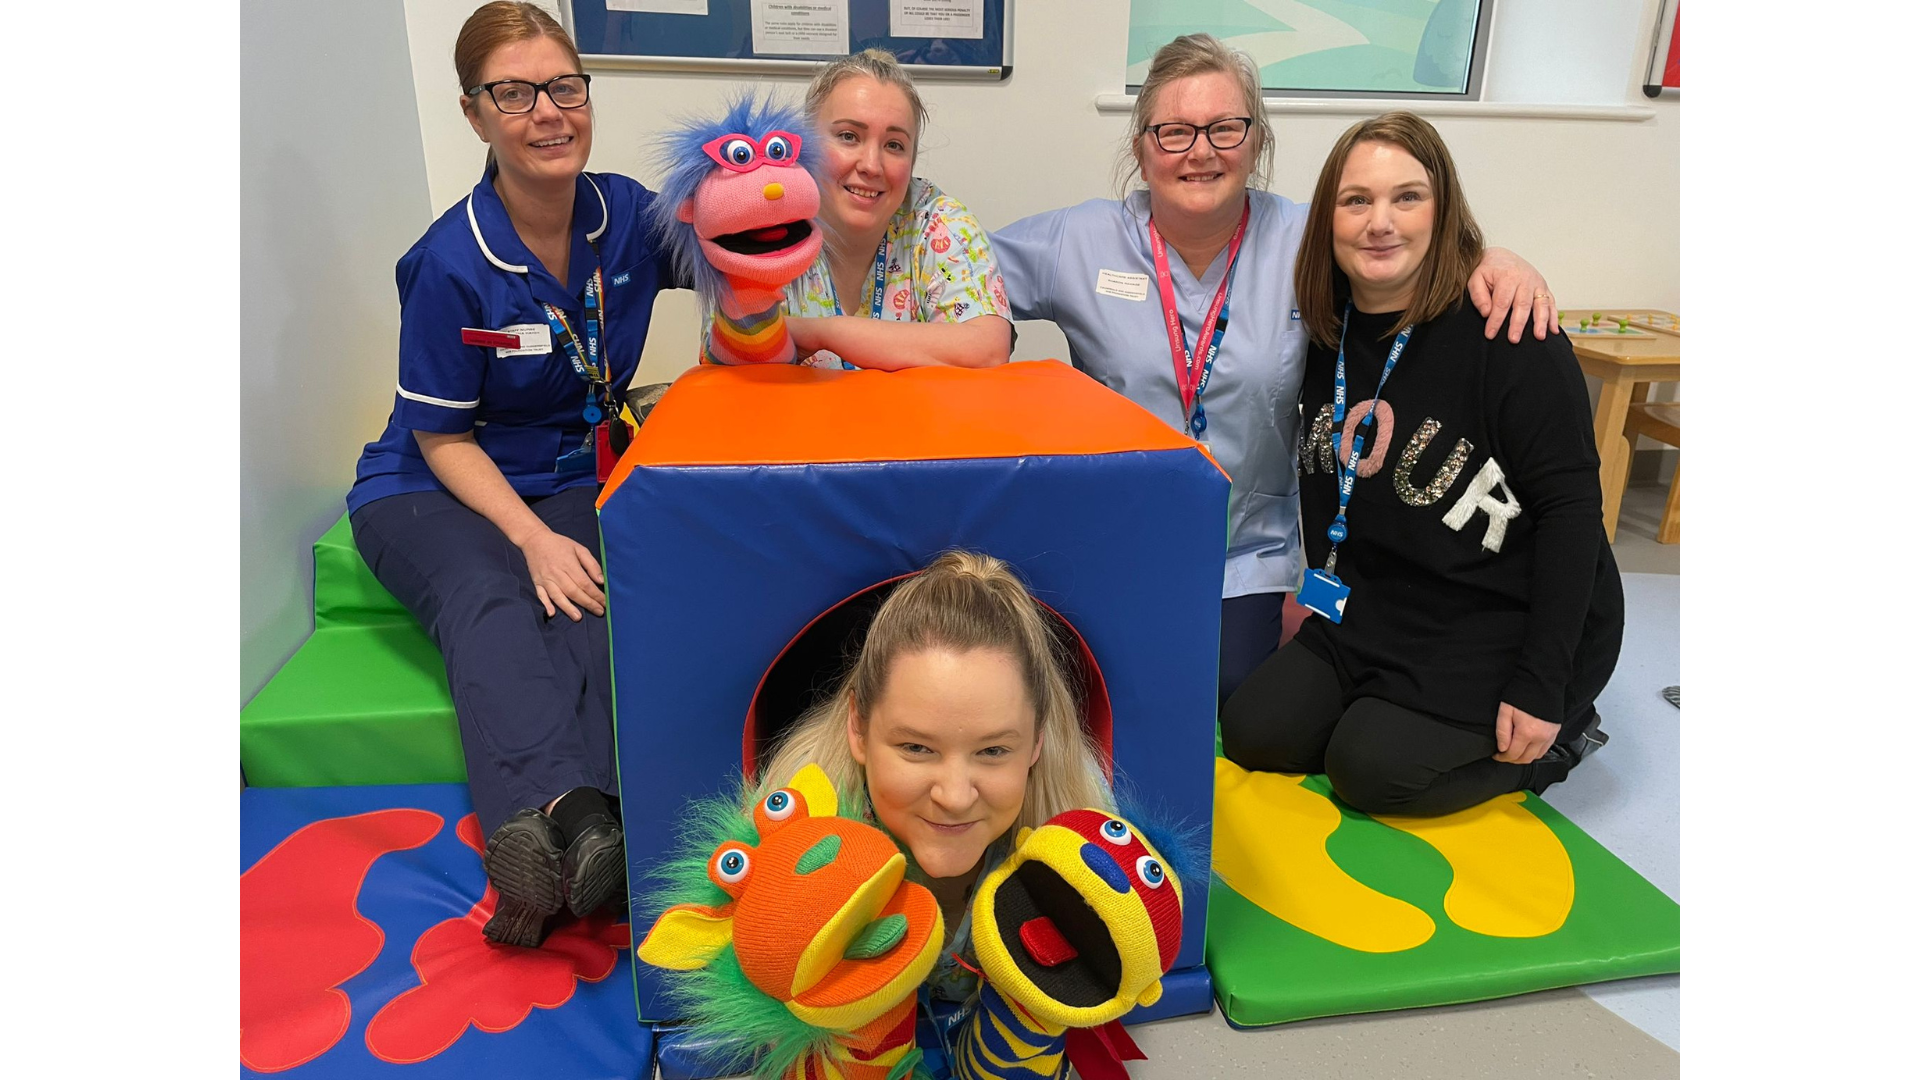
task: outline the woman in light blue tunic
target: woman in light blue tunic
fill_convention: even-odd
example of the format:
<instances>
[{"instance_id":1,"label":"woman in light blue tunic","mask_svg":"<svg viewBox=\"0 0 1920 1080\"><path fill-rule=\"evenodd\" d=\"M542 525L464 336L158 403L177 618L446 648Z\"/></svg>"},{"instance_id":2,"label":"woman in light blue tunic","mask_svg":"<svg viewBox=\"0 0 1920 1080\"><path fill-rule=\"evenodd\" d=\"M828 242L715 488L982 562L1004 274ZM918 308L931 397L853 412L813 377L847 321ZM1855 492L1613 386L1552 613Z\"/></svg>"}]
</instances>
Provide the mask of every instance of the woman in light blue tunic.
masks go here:
<instances>
[{"instance_id":1,"label":"woman in light blue tunic","mask_svg":"<svg viewBox=\"0 0 1920 1080\"><path fill-rule=\"evenodd\" d=\"M1307 340L1294 299L1293 274L1307 207L1260 189L1270 169L1273 137L1262 107L1256 70L1248 58L1206 34L1177 37L1157 52L1135 104L1127 153L1146 189L1028 217L990 235L1016 320L1052 320L1066 333L1073 365L1204 443L1232 479L1220 651L1221 701L1278 645L1285 594L1296 589L1303 571L1296 494L1297 407ZM1470 285L1491 337L1505 324L1516 297L1532 299L1514 312L1508 335L1517 342L1531 314L1536 338L1558 330L1555 303L1535 269L1511 253L1492 248Z\"/></svg>"}]
</instances>

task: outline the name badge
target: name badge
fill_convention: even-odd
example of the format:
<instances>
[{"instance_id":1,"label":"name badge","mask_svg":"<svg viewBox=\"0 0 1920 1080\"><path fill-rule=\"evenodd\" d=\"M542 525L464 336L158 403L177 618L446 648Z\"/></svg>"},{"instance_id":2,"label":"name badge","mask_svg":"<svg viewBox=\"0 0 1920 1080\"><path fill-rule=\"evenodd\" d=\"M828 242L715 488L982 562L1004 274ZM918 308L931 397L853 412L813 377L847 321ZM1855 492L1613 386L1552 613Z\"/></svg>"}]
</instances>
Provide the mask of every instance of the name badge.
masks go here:
<instances>
[{"instance_id":1,"label":"name badge","mask_svg":"<svg viewBox=\"0 0 1920 1080\"><path fill-rule=\"evenodd\" d=\"M1350 590L1338 577L1321 570L1310 570L1306 575L1296 597L1301 606L1337 624L1341 623Z\"/></svg>"},{"instance_id":2,"label":"name badge","mask_svg":"<svg viewBox=\"0 0 1920 1080\"><path fill-rule=\"evenodd\" d=\"M1144 301L1148 295L1150 280L1147 274L1125 273L1103 268L1098 274L1096 289L1098 294L1136 302Z\"/></svg>"},{"instance_id":3,"label":"name badge","mask_svg":"<svg viewBox=\"0 0 1920 1080\"><path fill-rule=\"evenodd\" d=\"M545 355L553 352L553 340L550 327L546 323L533 324L513 324L500 329L502 333L518 335L520 342L519 348L495 348L497 359L523 355Z\"/></svg>"}]
</instances>

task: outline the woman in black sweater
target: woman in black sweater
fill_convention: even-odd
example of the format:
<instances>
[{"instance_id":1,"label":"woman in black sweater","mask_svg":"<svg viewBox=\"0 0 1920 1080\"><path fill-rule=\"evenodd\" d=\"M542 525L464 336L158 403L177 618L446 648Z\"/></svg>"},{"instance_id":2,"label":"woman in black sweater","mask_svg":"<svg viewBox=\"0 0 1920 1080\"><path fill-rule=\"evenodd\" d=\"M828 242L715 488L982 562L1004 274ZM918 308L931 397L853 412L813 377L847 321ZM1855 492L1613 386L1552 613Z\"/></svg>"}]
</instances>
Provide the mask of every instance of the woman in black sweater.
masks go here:
<instances>
[{"instance_id":1,"label":"woman in black sweater","mask_svg":"<svg viewBox=\"0 0 1920 1080\"><path fill-rule=\"evenodd\" d=\"M1603 742L1593 705L1617 661L1624 615L1620 577L1603 533L1597 459L1584 380L1565 337L1487 340L1464 288L1483 246L1450 156L1434 128L1409 112L1393 112L1356 124L1337 142L1318 180L1295 274L1300 315L1312 338L1303 386L1300 506L1309 571L1298 598L1314 612L1292 641L1252 675L1222 709L1225 755L1248 770L1327 774L1336 793L1357 810L1438 816L1523 788L1537 792L1564 778L1587 750Z\"/></svg>"}]
</instances>

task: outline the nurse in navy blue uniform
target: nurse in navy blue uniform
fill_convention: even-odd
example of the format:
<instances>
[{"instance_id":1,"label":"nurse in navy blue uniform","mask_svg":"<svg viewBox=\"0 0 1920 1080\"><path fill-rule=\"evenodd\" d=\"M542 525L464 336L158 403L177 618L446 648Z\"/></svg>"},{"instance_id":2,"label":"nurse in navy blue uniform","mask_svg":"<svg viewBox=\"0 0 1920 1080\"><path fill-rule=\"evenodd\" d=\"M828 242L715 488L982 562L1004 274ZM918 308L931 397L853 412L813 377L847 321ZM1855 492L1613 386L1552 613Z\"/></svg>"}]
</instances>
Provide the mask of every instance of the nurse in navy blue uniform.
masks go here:
<instances>
[{"instance_id":1,"label":"nurse in navy blue uniform","mask_svg":"<svg viewBox=\"0 0 1920 1080\"><path fill-rule=\"evenodd\" d=\"M412 611L442 651L460 729L473 801L487 844L485 865L500 901L484 933L497 942L537 946L562 908L582 916L616 896L626 872L612 746L611 679L596 506L601 428L636 369L658 289L676 286L668 261L649 243L642 221L652 194L628 177L584 172L594 133L588 78L568 35L546 12L531 4L496 2L473 13L454 47L462 109L489 152L485 174L470 194L440 217L397 264L402 313L397 391L386 431L363 452L347 502L356 545L379 580Z\"/></svg>"}]
</instances>

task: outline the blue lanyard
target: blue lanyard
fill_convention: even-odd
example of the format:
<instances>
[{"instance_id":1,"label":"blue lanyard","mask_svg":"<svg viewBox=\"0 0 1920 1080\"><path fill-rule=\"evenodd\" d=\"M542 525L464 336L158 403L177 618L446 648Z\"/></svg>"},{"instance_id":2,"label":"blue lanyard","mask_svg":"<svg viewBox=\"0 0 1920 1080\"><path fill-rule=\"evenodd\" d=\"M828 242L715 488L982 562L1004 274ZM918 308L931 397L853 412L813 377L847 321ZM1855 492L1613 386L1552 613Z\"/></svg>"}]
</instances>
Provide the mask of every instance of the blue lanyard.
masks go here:
<instances>
[{"instance_id":1,"label":"blue lanyard","mask_svg":"<svg viewBox=\"0 0 1920 1080\"><path fill-rule=\"evenodd\" d=\"M1332 545L1325 565L1326 573L1333 573L1338 544L1348 537L1346 513L1356 478L1358 464L1363 454L1367 428L1371 425L1379 400L1379 396L1411 336L1412 326L1400 330L1389 353L1368 410L1357 426L1351 450L1346 457L1341 476L1339 503L1335 519L1328 527L1327 535ZM1336 379L1332 421L1331 442L1336 460L1340 458L1340 445L1347 410L1344 342L1352 307L1350 301L1343 315L1341 339L1336 364Z\"/></svg>"},{"instance_id":2,"label":"blue lanyard","mask_svg":"<svg viewBox=\"0 0 1920 1080\"><path fill-rule=\"evenodd\" d=\"M890 243L889 238L883 237L875 256L869 317L876 320L882 317L883 304ZM834 293L834 315L845 315L835 288ZM857 366L842 359L843 370L857 370ZM832 277L829 273L829 285Z\"/></svg>"},{"instance_id":3,"label":"blue lanyard","mask_svg":"<svg viewBox=\"0 0 1920 1080\"><path fill-rule=\"evenodd\" d=\"M585 357L561 310L549 304L541 305L555 338L559 340L575 371L587 383L587 399L582 411L582 418L590 425L598 424L605 416L604 409L612 407L606 379L602 374L600 345L604 321L601 304L603 293L601 269L597 266L584 288L584 318Z\"/></svg>"}]
</instances>

